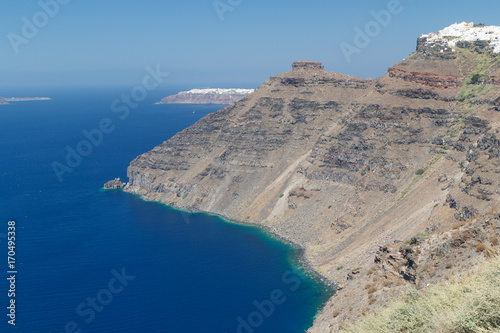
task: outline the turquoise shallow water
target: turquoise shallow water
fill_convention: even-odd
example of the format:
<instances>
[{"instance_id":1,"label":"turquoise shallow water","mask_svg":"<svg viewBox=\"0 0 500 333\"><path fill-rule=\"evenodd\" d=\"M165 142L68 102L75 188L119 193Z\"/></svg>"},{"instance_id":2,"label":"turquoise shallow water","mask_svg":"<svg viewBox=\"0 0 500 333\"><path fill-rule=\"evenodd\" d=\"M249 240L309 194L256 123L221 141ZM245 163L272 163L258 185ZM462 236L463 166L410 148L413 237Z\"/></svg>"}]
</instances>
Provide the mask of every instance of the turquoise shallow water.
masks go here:
<instances>
[{"instance_id":1,"label":"turquoise shallow water","mask_svg":"<svg viewBox=\"0 0 500 333\"><path fill-rule=\"evenodd\" d=\"M172 105L156 105L152 103L169 92L157 92L132 111L127 119L121 120L109 109L112 102L126 88L62 90L1 93L7 96L43 95L53 97L54 101L17 103L0 107L0 250L7 254L5 238L1 234L7 232L7 221L16 220L16 256L18 273L16 277L16 326L8 325L5 313L0 324L0 331L41 332L302 332L312 324L313 317L332 293L331 289L305 270L299 260L299 251L254 227L229 223L216 216L198 213L189 214L118 191L100 191L104 182L115 177L126 179L126 168L132 159L162 142L208 113L216 111L218 106ZM104 135L101 143L59 180L52 167L53 162L65 163L66 147L75 148L85 137L82 131L95 129L103 118L109 118L115 127L112 132ZM7 306L8 282L4 279L0 286L2 309ZM1 275L7 275L6 259L1 265Z\"/></svg>"}]
</instances>

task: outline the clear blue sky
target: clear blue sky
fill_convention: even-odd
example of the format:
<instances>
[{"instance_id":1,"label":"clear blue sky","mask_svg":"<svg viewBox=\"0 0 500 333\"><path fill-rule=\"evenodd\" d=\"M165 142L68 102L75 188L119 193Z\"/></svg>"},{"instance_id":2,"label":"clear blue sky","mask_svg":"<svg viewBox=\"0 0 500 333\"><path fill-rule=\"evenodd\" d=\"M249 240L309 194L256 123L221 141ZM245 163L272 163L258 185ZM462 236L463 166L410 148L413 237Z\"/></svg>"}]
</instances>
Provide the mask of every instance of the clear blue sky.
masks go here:
<instances>
[{"instance_id":1,"label":"clear blue sky","mask_svg":"<svg viewBox=\"0 0 500 333\"><path fill-rule=\"evenodd\" d=\"M247 86L258 85L272 75L289 70L292 62L298 60L313 60L322 62L326 70L365 77L377 77L383 75L388 67L401 60L414 51L417 37L424 33L435 31L456 22L468 21L481 22L491 25L500 25L500 4L497 0L475 1L400 0L402 11L393 15L388 25L370 39L370 44L351 56L351 63L347 62L340 48L341 42L354 45L355 27L364 29L369 22L374 20L370 12L384 10L392 0L375 1L361 0L354 1L316 0L219 0L233 10L223 13L224 21L220 19L212 0L171 1L167 0L73 0L59 6L59 11L43 25L44 15L37 16L40 27L38 33L18 45L19 53L15 53L8 36L10 32L22 37L23 16L33 23L33 16L42 10L38 0L4 1L0 15L0 87L100 84L132 84L141 80L145 73L144 67L160 64L161 68L170 73L169 84L191 83L195 86L232 82ZM40 0L47 4L57 0Z\"/></svg>"}]
</instances>

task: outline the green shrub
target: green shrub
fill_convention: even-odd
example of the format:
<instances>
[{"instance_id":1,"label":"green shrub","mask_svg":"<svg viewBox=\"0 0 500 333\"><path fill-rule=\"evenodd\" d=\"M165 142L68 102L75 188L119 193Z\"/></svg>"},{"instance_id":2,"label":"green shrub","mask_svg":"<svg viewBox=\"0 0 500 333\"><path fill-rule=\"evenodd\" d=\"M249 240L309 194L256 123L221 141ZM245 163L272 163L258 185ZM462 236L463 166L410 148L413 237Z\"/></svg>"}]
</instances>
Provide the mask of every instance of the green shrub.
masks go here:
<instances>
[{"instance_id":1,"label":"green shrub","mask_svg":"<svg viewBox=\"0 0 500 333\"><path fill-rule=\"evenodd\" d=\"M419 176L424 174L425 172L425 170L423 169L419 169L416 171L416 175L420 175Z\"/></svg>"},{"instance_id":2,"label":"green shrub","mask_svg":"<svg viewBox=\"0 0 500 333\"><path fill-rule=\"evenodd\" d=\"M474 84L483 83L488 80L488 78L480 74L474 74L471 78L469 82L469 84Z\"/></svg>"}]
</instances>

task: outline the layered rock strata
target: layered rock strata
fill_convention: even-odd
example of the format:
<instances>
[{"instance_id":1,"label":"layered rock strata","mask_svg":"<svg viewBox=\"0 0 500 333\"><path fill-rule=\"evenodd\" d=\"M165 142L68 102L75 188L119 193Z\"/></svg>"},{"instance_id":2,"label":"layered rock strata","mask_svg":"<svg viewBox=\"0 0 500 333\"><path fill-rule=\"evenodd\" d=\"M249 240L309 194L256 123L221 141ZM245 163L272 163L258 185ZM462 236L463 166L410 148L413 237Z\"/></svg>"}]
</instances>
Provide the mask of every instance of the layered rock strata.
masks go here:
<instances>
[{"instance_id":1,"label":"layered rock strata","mask_svg":"<svg viewBox=\"0 0 500 333\"><path fill-rule=\"evenodd\" d=\"M356 298L355 286L365 280L348 277L356 267L364 270L374 265L374 260L381 257L380 248L395 241L404 242L424 232L430 234L447 231L458 222L465 223L482 215L497 212L500 195L500 115L499 110L500 88L492 81L477 78L500 76L500 63L496 54L477 52L476 48L444 47L443 51L420 40L418 51L389 69L386 75L374 80L327 72L318 62L294 62L292 71L273 76L254 92L238 102L207 116L150 151L133 160L128 169L129 184L127 191L183 209L211 212L236 220L259 224L303 247L307 258L316 270L329 279L344 284L342 292L352 290L346 299L332 298L316 320L311 332L335 332L344 322L357 318L366 307L382 305L364 296ZM419 285L419 268L411 267L398 276L402 283ZM348 311L342 306L350 296L358 306ZM412 256L399 252L404 266Z\"/></svg>"}]
</instances>

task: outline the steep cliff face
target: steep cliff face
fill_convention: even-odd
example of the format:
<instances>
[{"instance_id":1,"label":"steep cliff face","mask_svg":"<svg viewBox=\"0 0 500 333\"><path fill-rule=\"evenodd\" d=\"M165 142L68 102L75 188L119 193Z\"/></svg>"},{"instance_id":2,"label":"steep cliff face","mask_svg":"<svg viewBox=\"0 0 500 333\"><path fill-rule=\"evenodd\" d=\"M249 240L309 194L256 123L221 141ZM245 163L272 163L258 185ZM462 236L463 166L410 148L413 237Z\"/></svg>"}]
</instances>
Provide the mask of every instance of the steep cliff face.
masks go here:
<instances>
[{"instance_id":1,"label":"steep cliff face","mask_svg":"<svg viewBox=\"0 0 500 333\"><path fill-rule=\"evenodd\" d=\"M448 229L458 221L497 210L500 190L499 88L496 80L500 75L499 55L477 52L476 48L444 47L442 52L419 39L418 51L389 69L386 75L374 81L325 71L319 62L294 62L292 71L273 76L245 99L207 116L162 144L132 161L128 171L130 185L127 190L149 199L186 209L212 212L237 220L258 223L303 246L307 257L317 270L332 280L344 281L353 268L371 266L379 247L396 240L405 241L422 232L430 233ZM332 316L331 308L339 299L330 301L311 331L323 332L336 331L341 321L356 317L360 312Z\"/></svg>"}]
</instances>

